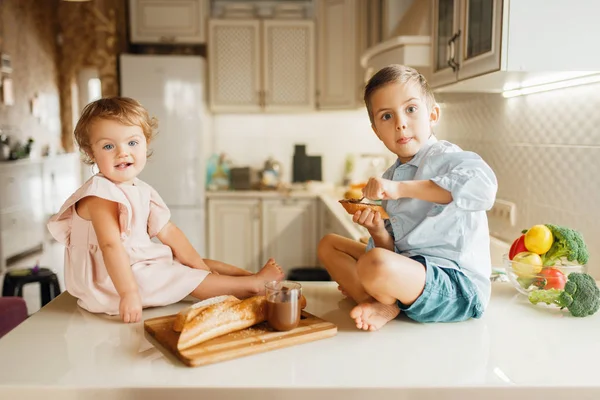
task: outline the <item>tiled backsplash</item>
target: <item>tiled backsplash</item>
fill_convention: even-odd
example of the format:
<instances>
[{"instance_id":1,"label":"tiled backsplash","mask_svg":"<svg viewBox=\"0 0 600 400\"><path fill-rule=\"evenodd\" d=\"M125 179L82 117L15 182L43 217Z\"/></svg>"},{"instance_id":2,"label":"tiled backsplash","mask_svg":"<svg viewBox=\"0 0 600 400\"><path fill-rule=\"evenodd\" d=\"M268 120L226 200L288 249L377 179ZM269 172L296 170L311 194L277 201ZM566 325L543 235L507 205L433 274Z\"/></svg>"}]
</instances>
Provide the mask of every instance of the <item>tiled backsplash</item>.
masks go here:
<instances>
[{"instance_id":1,"label":"tiled backsplash","mask_svg":"<svg viewBox=\"0 0 600 400\"><path fill-rule=\"evenodd\" d=\"M466 150L475 151L487 161L496 173L499 183L498 198L514 202L517 206L517 226L511 227L490 219L491 230L501 238L510 241L519 235L519 231L539 223L553 223L566 225L582 232L590 250L589 271L600 280L600 131L600 115L595 111L600 98L600 85L590 85L507 99L497 94L446 94L437 100L442 100L442 117L436 131L438 138L454 142Z\"/></svg>"},{"instance_id":2,"label":"tiled backsplash","mask_svg":"<svg viewBox=\"0 0 600 400\"><path fill-rule=\"evenodd\" d=\"M216 115L213 120L214 143L212 147L217 152L225 152L235 164L241 166L248 165L254 168L262 168L265 160L271 156L282 163L284 179L291 182L292 159L295 144L306 144L307 155L322 156L322 177L324 181L339 183L342 181L345 158L349 154L379 153L384 155L389 153L385 147L372 130L366 109L351 111L323 112L304 114L237 114L233 115L223 114Z\"/></svg>"}]
</instances>

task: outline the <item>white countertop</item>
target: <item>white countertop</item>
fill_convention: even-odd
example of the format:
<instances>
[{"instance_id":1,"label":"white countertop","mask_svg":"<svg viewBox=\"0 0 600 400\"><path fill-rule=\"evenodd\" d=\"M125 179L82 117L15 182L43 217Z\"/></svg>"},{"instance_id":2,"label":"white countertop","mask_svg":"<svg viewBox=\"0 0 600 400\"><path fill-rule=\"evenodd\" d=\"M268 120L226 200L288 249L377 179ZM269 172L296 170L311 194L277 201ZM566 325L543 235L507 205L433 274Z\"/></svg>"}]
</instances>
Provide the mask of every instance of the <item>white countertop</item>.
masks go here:
<instances>
[{"instance_id":1,"label":"white countertop","mask_svg":"<svg viewBox=\"0 0 600 400\"><path fill-rule=\"evenodd\" d=\"M494 398L526 399L600 398L600 314L578 320L556 309L531 305L507 283L494 283L490 306L482 319L459 323L417 324L403 317L391 322L378 332L357 331L348 315L352 302L342 298L333 282L306 283L302 285L308 302L307 311L336 324L340 330L335 337L197 368L184 367L175 357L164 354L151 344L143 333L143 324L122 324L114 318L90 314L77 307L75 299L65 292L0 340L0 399L45 398L77 399L88 398L153 398L260 399L272 398L301 399L342 398L439 399L479 399L484 393ZM143 319L174 313L190 304L183 302L166 307L144 310Z\"/></svg>"}]
</instances>

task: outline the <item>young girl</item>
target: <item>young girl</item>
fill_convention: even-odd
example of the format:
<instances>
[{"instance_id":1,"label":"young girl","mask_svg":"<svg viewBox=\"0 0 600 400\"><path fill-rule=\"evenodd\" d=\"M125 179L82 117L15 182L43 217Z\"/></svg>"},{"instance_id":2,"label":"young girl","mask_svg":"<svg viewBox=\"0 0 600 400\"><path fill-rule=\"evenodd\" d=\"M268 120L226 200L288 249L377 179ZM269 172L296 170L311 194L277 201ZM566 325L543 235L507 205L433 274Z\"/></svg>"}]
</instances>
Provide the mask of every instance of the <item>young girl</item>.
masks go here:
<instances>
[{"instance_id":1,"label":"young girl","mask_svg":"<svg viewBox=\"0 0 600 400\"><path fill-rule=\"evenodd\" d=\"M202 259L181 231L170 220L170 212L157 192L150 186L137 178L146 164L148 145L157 123L138 102L130 98L114 97L98 100L86 106L74 132L76 140L88 164L97 164L100 173L92 177L67 200L58 213L51 218L48 227L52 235L65 246L65 281L68 292L78 298L78 305L91 312L119 315L124 322L136 322L141 320L142 308L172 304L190 295L200 299L227 294L242 298L263 293L265 282L283 279L284 275L280 267L271 259L255 274L221 262ZM162 244L150 240L156 236Z\"/></svg>"}]
</instances>

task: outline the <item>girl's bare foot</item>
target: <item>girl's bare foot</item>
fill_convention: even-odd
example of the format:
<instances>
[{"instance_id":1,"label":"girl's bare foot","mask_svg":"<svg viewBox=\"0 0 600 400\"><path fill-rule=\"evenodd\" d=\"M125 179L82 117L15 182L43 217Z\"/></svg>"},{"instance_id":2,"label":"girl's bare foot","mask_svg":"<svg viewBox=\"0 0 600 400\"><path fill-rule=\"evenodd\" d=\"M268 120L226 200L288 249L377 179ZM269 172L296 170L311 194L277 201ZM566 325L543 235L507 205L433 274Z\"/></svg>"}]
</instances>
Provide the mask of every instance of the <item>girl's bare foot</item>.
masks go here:
<instances>
[{"instance_id":1,"label":"girl's bare foot","mask_svg":"<svg viewBox=\"0 0 600 400\"><path fill-rule=\"evenodd\" d=\"M258 290L258 294L260 295L264 294L265 290L264 286L266 282L273 281L280 281L284 279L285 275L283 271L279 265L274 261L271 257L267 262L255 276L257 279Z\"/></svg>"},{"instance_id":2,"label":"girl's bare foot","mask_svg":"<svg viewBox=\"0 0 600 400\"><path fill-rule=\"evenodd\" d=\"M399 314L400 310L396 304L386 305L376 301L362 303L353 308L349 315L355 320L357 328L364 330L375 331L381 328L388 322L393 319Z\"/></svg>"}]
</instances>

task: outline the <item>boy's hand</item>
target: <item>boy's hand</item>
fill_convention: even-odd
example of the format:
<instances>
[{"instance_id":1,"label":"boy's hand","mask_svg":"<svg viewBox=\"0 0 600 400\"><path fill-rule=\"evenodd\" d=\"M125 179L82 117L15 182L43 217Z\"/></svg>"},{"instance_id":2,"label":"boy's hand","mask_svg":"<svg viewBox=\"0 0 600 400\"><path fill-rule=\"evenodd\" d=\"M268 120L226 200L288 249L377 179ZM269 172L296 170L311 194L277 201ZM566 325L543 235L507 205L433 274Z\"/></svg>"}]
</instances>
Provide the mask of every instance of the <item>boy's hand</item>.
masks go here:
<instances>
[{"instance_id":1,"label":"boy's hand","mask_svg":"<svg viewBox=\"0 0 600 400\"><path fill-rule=\"evenodd\" d=\"M364 227L373 235L385 230L385 226L384 221L379 212L375 212L368 208L366 209L357 211L353 216L353 222L354 222Z\"/></svg>"},{"instance_id":2,"label":"boy's hand","mask_svg":"<svg viewBox=\"0 0 600 400\"><path fill-rule=\"evenodd\" d=\"M142 307L141 298L138 292L135 292L129 292L122 295L120 300L119 311L121 319L126 323L133 323L141 321Z\"/></svg>"},{"instance_id":3,"label":"boy's hand","mask_svg":"<svg viewBox=\"0 0 600 400\"><path fill-rule=\"evenodd\" d=\"M374 200L393 200L402 197L400 190L400 182L379 178L371 177L367 184L363 189L363 194L366 198Z\"/></svg>"}]
</instances>

